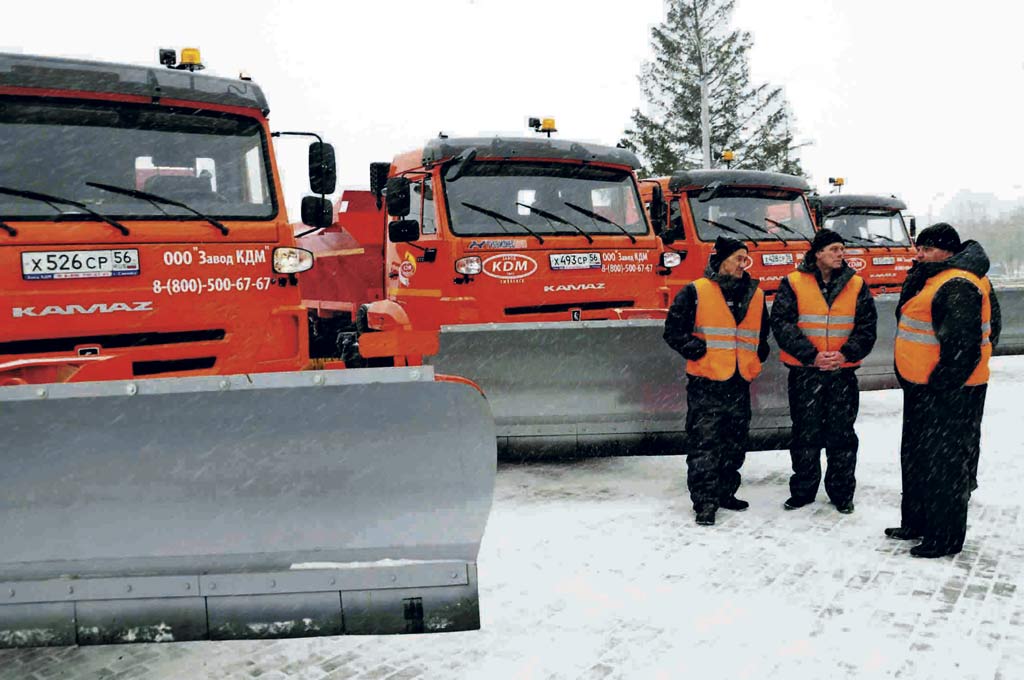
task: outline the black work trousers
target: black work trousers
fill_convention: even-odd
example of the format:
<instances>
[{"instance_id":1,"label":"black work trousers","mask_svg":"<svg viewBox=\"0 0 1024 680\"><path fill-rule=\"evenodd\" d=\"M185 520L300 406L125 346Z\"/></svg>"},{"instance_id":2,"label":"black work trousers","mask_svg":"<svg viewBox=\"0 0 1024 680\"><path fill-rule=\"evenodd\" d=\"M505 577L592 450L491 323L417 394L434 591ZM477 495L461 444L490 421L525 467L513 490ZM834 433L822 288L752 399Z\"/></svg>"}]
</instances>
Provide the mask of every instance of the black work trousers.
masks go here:
<instances>
[{"instance_id":1,"label":"black work trousers","mask_svg":"<svg viewBox=\"0 0 1024 680\"><path fill-rule=\"evenodd\" d=\"M826 372L815 368L795 367L789 369L788 393L792 426L791 458L793 471L790 481L790 495L801 501L812 501L816 496L822 475L821 462L821 449L825 448L827 463L825 478L825 490L831 501L838 506L852 502L856 485L855 472L859 440L854 429L859 407L858 381L853 367Z\"/></svg>"},{"instance_id":2,"label":"black work trousers","mask_svg":"<svg viewBox=\"0 0 1024 680\"><path fill-rule=\"evenodd\" d=\"M694 510L710 506L717 509L721 500L734 497L741 483L740 469L745 459L751 414L750 397L750 384L737 373L727 381L717 381L688 375L686 428L687 440L687 484Z\"/></svg>"},{"instance_id":3,"label":"black work trousers","mask_svg":"<svg viewBox=\"0 0 1024 680\"><path fill-rule=\"evenodd\" d=\"M980 436L980 424L986 388L982 386L966 387L950 390L937 390L927 386L903 383L904 404L901 449L901 464L903 491L901 506L901 525L922 535L924 541L953 551L961 549L965 540L971 469Z\"/></svg>"},{"instance_id":4,"label":"black work trousers","mask_svg":"<svg viewBox=\"0 0 1024 680\"><path fill-rule=\"evenodd\" d=\"M984 408L987 392L987 384L978 386L975 389L976 393L972 398L972 411L973 415L972 432L972 448L970 464L970 469L969 490L972 491L979 487L977 482L980 452L981 423L983 416Z\"/></svg>"}]
</instances>

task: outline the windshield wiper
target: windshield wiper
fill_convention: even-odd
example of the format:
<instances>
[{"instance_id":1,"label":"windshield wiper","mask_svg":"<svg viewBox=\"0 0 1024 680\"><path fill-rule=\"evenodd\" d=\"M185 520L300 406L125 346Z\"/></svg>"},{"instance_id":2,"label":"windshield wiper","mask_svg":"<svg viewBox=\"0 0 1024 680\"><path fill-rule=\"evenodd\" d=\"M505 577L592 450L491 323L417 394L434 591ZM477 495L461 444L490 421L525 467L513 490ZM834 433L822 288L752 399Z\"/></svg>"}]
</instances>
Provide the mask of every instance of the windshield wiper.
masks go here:
<instances>
[{"instance_id":1,"label":"windshield wiper","mask_svg":"<svg viewBox=\"0 0 1024 680\"><path fill-rule=\"evenodd\" d=\"M0 228L7 232L11 236L15 236L18 234L17 230L4 222L0 221Z\"/></svg>"},{"instance_id":2,"label":"windshield wiper","mask_svg":"<svg viewBox=\"0 0 1024 680\"><path fill-rule=\"evenodd\" d=\"M461 205L497 220L502 220L520 227L536 238L540 244L544 244L544 239L538 234L525 225L512 218L487 208L470 203L462 201Z\"/></svg>"},{"instance_id":3,"label":"windshield wiper","mask_svg":"<svg viewBox=\"0 0 1024 680\"><path fill-rule=\"evenodd\" d=\"M876 242L866 239L862 237L846 235L841 236L846 240L851 240L862 245L865 245L869 247L876 247L880 245Z\"/></svg>"},{"instance_id":4,"label":"windshield wiper","mask_svg":"<svg viewBox=\"0 0 1024 680\"><path fill-rule=\"evenodd\" d=\"M805 235L783 223L773 219L765 217L765 221L773 225L786 230L793 234L797 235L801 240L806 240L809 244L811 241Z\"/></svg>"},{"instance_id":5,"label":"windshield wiper","mask_svg":"<svg viewBox=\"0 0 1024 680\"><path fill-rule=\"evenodd\" d=\"M516 201L516 205L524 207L546 219L550 222L557 222L571 227L581 234L586 237L589 243L594 243L592 236L578 226L562 218L558 215L530 205Z\"/></svg>"},{"instance_id":6,"label":"windshield wiper","mask_svg":"<svg viewBox=\"0 0 1024 680\"><path fill-rule=\"evenodd\" d=\"M879 234L874 234L872 240L877 239L882 239L889 242L893 244L902 246L907 244L895 240L883 235Z\"/></svg>"},{"instance_id":7,"label":"windshield wiper","mask_svg":"<svg viewBox=\"0 0 1024 680\"><path fill-rule=\"evenodd\" d=\"M0 185L0 194L9 195L47 203L51 207L59 213L61 217L68 215L54 204L70 205L116 228L124 235L130 235L128 228L116 221L97 212L80 202L34 191L16 189Z\"/></svg>"},{"instance_id":8,"label":"windshield wiper","mask_svg":"<svg viewBox=\"0 0 1024 680\"><path fill-rule=\"evenodd\" d=\"M756 224L741 218L733 217L734 220L743 225L772 237L787 245L789 244L786 240L774 233Z\"/></svg>"},{"instance_id":9,"label":"windshield wiper","mask_svg":"<svg viewBox=\"0 0 1024 680\"><path fill-rule=\"evenodd\" d=\"M706 218L701 218L704 222L724 230L738 235L745 238L749 238L751 234L746 234L720 222ZM754 242L755 246L757 245L757 239L750 239Z\"/></svg>"},{"instance_id":10,"label":"windshield wiper","mask_svg":"<svg viewBox=\"0 0 1024 680\"><path fill-rule=\"evenodd\" d=\"M216 220L200 212L181 202L143 191L134 189L128 189L112 185L91 181L85 183L86 185L114 193L128 196L148 201L154 204L161 203L182 208L207 221L219 230L224 235L229 235L229 230L227 227Z\"/></svg>"},{"instance_id":11,"label":"windshield wiper","mask_svg":"<svg viewBox=\"0 0 1024 680\"><path fill-rule=\"evenodd\" d=\"M570 202L562 202L567 206L576 211L595 220L609 224L617 228L629 238L633 244L637 243L637 239L623 227L610 219L599 214Z\"/></svg>"}]
</instances>

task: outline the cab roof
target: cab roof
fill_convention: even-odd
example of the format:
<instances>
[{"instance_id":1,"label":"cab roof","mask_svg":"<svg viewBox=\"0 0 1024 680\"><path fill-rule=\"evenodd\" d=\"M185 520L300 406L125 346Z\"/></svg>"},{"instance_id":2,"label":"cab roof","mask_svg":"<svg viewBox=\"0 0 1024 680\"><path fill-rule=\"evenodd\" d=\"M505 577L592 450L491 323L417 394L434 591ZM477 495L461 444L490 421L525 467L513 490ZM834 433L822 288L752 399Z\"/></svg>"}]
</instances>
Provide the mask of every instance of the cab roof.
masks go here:
<instances>
[{"instance_id":1,"label":"cab roof","mask_svg":"<svg viewBox=\"0 0 1024 680\"><path fill-rule=\"evenodd\" d=\"M470 137L466 138L432 138L423 148L422 161L424 165L433 164L445 159L457 156L468 149L475 148L480 158L537 158L559 160L571 160L612 164L627 166L635 170L642 166L634 152L621 148L559 139L539 138Z\"/></svg>"},{"instance_id":2,"label":"cab roof","mask_svg":"<svg viewBox=\"0 0 1024 680\"><path fill-rule=\"evenodd\" d=\"M752 170L714 170L684 170L673 173L669 181L669 190L674 192L686 188L704 188L714 184L725 186L752 186L769 187L804 192L809 191L809 186L804 178L787 174Z\"/></svg>"},{"instance_id":3,"label":"cab roof","mask_svg":"<svg viewBox=\"0 0 1024 680\"><path fill-rule=\"evenodd\" d=\"M151 67L71 59L0 53L0 87L11 87L62 90L145 96L155 99L167 98L258 109L266 116L269 112L269 107L261 89L252 82L168 69L162 66Z\"/></svg>"},{"instance_id":4,"label":"cab roof","mask_svg":"<svg viewBox=\"0 0 1024 680\"><path fill-rule=\"evenodd\" d=\"M883 196L848 194L832 194L821 196L810 196L811 203L817 206L826 213L839 208L855 208L893 210L906 210L906 204L894 196Z\"/></svg>"}]
</instances>

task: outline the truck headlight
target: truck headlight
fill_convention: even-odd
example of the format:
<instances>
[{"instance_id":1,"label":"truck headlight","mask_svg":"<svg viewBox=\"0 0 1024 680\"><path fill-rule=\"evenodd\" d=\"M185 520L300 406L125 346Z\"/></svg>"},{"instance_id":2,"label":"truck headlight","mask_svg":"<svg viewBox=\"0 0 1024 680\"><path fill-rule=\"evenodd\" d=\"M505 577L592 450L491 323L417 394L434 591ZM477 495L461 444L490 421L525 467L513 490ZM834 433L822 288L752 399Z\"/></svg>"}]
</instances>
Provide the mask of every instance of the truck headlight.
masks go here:
<instances>
[{"instance_id":1,"label":"truck headlight","mask_svg":"<svg viewBox=\"0 0 1024 680\"><path fill-rule=\"evenodd\" d=\"M455 261L454 266L457 273L465 275L476 275L482 273L482 262L480 257L476 256L470 256L461 258Z\"/></svg>"},{"instance_id":2,"label":"truck headlight","mask_svg":"<svg viewBox=\"0 0 1024 680\"><path fill-rule=\"evenodd\" d=\"M272 260L273 271L277 273L288 274L292 274L306 271L312 268L314 261L314 257L312 252L301 248L289 247L278 247L273 250Z\"/></svg>"},{"instance_id":3,"label":"truck headlight","mask_svg":"<svg viewBox=\"0 0 1024 680\"><path fill-rule=\"evenodd\" d=\"M667 268L673 268L681 264L682 260L680 253L673 251L666 251L661 254L661 265Z\"/></svg>"}]
</instances>

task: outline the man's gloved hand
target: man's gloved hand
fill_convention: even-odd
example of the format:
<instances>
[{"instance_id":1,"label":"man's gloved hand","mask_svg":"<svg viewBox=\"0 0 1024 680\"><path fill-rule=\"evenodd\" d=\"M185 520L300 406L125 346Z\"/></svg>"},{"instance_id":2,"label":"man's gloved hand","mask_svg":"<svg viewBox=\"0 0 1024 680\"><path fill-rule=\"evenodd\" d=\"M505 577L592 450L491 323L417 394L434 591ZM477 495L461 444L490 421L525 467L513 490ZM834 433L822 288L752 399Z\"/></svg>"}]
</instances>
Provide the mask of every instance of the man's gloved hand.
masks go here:
<instances>
[{"instance_id":1,"label":"man's gloved hand","mask_svg":"<svg viewBox=\"0 0 1024 680\"><path fill-rule=\"evenodd\" d=\"M707 346L705 341L698 337L694 337L683 345L682 352L683 357L688 360L698 360L704 357L707 352Z\"/></svg>"}]
</instances>

